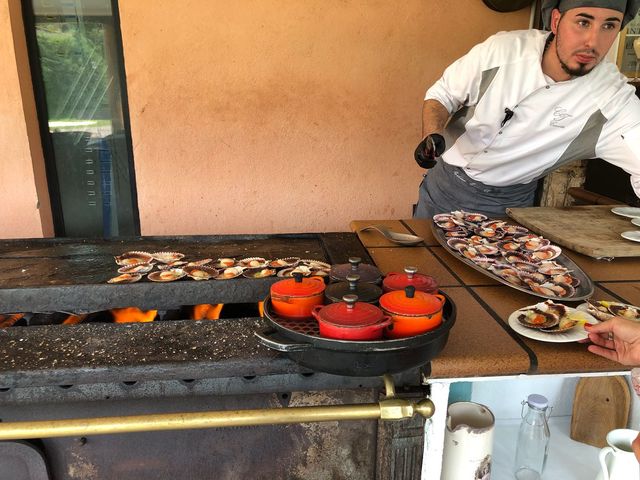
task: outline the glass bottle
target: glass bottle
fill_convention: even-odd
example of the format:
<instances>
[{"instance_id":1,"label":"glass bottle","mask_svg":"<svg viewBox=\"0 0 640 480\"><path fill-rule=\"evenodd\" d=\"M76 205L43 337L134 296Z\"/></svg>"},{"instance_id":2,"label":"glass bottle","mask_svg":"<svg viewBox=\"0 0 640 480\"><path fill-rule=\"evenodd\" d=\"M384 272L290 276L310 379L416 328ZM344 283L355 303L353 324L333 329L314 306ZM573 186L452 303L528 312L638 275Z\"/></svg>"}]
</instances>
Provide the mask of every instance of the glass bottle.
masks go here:
<instances>
[{"instance_id":1,"label":"glass bottle","mask_svg":"<svg viewBox=\"0 0 640 480\"><path fill-rule=\"evenodd\" d=\"M522 404L522 421L519 430L516 451L514 474L517 480L540 480L546 463L550 434L547 418L552 409L548 409L548 401L546 397L536 394L531 394Z\"/></svg>"}]
</instances>

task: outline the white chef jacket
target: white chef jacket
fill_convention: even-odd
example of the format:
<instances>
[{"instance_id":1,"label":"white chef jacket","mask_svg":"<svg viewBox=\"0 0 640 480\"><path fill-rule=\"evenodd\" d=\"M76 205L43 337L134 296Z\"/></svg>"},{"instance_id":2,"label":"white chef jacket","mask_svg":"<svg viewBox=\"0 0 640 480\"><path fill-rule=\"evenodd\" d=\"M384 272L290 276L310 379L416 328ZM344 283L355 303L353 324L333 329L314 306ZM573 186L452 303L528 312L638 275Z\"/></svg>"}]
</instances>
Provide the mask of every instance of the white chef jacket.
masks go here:
<instances>
[{"instance_id":1,"label":"white chef jacket","mask_svg":"<svg viewBox=\"0 0 640 480\"><path fill-rule=\"evenodd\" d=\"M463 168L468 176L487 185L502 186L528 183L542 177L564 163L579 159L601 158L631 173L631 182L636 195L640 197L640 101L635 94L635 90L613 64L604 60L587 75L556 83L543 74L541 64L545 43L549 33L538 30L498 32L448 67L441 78L427 91L425 98L437 100L453 115L446 129L447 149L442 157L446 163ZM501 126L506 117L505 109L511 110L514 115Z\"/></svg>"}]
</instances>

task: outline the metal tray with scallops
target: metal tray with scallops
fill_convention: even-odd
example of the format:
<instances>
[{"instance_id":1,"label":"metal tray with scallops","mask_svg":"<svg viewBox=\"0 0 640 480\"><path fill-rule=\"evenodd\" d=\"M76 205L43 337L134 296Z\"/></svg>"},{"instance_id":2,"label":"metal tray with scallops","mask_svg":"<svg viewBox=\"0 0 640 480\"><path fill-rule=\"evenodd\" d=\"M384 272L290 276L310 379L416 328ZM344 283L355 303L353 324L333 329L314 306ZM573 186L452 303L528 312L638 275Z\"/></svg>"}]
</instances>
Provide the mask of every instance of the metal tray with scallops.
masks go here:
<instances>
[{"instance_id":1,"label":"metal tray with scallops","mask_svg":"<svg viewBox=\"0 0 640 480\"><path fill-rule=\"evenodd\" d=\"M584 271L570 259L566 255L562 254L560 248L549 244L546 248L555 249L558 255L550 260L540 260L538 269L534 271L533 262L520 261L510 262L505 260L507 255L517 256L523 254L515 249L512 254L502 252L496 253L491 251L497 245L508 246L511 237L505 236L499 240L494 239L476 249L471 246L472 251L487 251L487 255L479 253L477 258L473 260L464 255L469 255L470 249L452 247L470 240L465 236L446 236L447 232L440 227L433 221L431 225L435 237L443 248L453 256L475 270L503 284L523 292L539 297L553 300L572 301L581 301L590 297L594 291L593 283ZM492 222L503 223L507 227L517 228L526 231L521 227L516 227L501 221L488 219L482 223ZM563 275L567 275L567 279L571 279L571 284L561 282ZM520 270L521 267L531 268L529 272ZM544 239L538 236L531 234L532 239ZM466 214L472 219L474 214ZM478 223L478 229L484 228ZM525 232L516 235L527 235Z\"/></svg>"}]
</instances>

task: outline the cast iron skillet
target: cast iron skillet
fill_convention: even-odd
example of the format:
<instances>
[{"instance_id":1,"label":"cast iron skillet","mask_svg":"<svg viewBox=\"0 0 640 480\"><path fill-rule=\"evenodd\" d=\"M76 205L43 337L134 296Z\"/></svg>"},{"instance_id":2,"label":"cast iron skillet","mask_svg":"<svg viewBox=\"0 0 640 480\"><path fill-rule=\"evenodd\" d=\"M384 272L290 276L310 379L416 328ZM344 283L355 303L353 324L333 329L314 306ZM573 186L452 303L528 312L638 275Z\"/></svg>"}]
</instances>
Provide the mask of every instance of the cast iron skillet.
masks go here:
<instances>
[{"instance_id":1,"label":"cast iron skillet","mask_svg":"<svg viewBox=\"0 0 640 480\"><path fill-rule=\"evenodd\" d=\"M315 319L301 321L284 319L273 314L269 296L264 303L264 317L272 328L262 332L254 332L260 342L267 347L284 353L294 361L312 370L347 376L378 376L388 373L396 373L428 363L439 354L446 344L449 333L455 322L456 316L456 307L452 300L442 292L438 292L447 298L443 311L443 323L432 331L416 336L399 339L371 341L353 341L329 339L320 337Z\"/></svg>"}]
</instances>

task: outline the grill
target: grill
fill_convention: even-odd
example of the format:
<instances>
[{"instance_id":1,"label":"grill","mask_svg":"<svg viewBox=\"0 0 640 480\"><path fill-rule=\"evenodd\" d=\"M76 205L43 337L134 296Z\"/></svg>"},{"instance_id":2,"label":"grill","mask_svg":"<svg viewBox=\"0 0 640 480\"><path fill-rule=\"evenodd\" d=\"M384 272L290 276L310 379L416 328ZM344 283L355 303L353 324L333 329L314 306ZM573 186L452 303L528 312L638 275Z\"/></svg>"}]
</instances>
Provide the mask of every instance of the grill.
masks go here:
<instances>
[{"instance_id":1,"label":"grill","mask_svg":"<svg viewBox=\"0 0 640 480\"><path fill-rule=\"evenodd\" d=\"M276 278L197 281L185 280L164 284L146 282L124 285L105 284L117 269L112 257L130 250L156 251L177 250L191 258L260 256L267 258L297 257L318 259L333 264L346 262L350 256L360 256L364 262L372 263L356 236L348 233L267 236L147 237L116 241L62 240L1 241L0 245L0 314L25 314L9 328L0 328L0 421L5 422L179 412L378 402L383 384L381 377L345 377L313 372L258 344L253 332L267 328L266 322L257 315L257 303L264 299ZM47 438L29 442L24 462L44 462L52 479L96 478L147 479L204 478L344 478L355 479L418 478L421 465L423 419L418 417L393 424L375 421L339 422L122 434L81 437ZM398 397L423 398L422 371L414 369L394 375ZM114 324L112 310L130 307L158 311L152 323ZM224 304L218 321L187 321L195 305ZM24 448L19 442L0 442L0 463ZM63 325L74 321L82 317L81 324Z\"/></svg>"}]
</instances>

